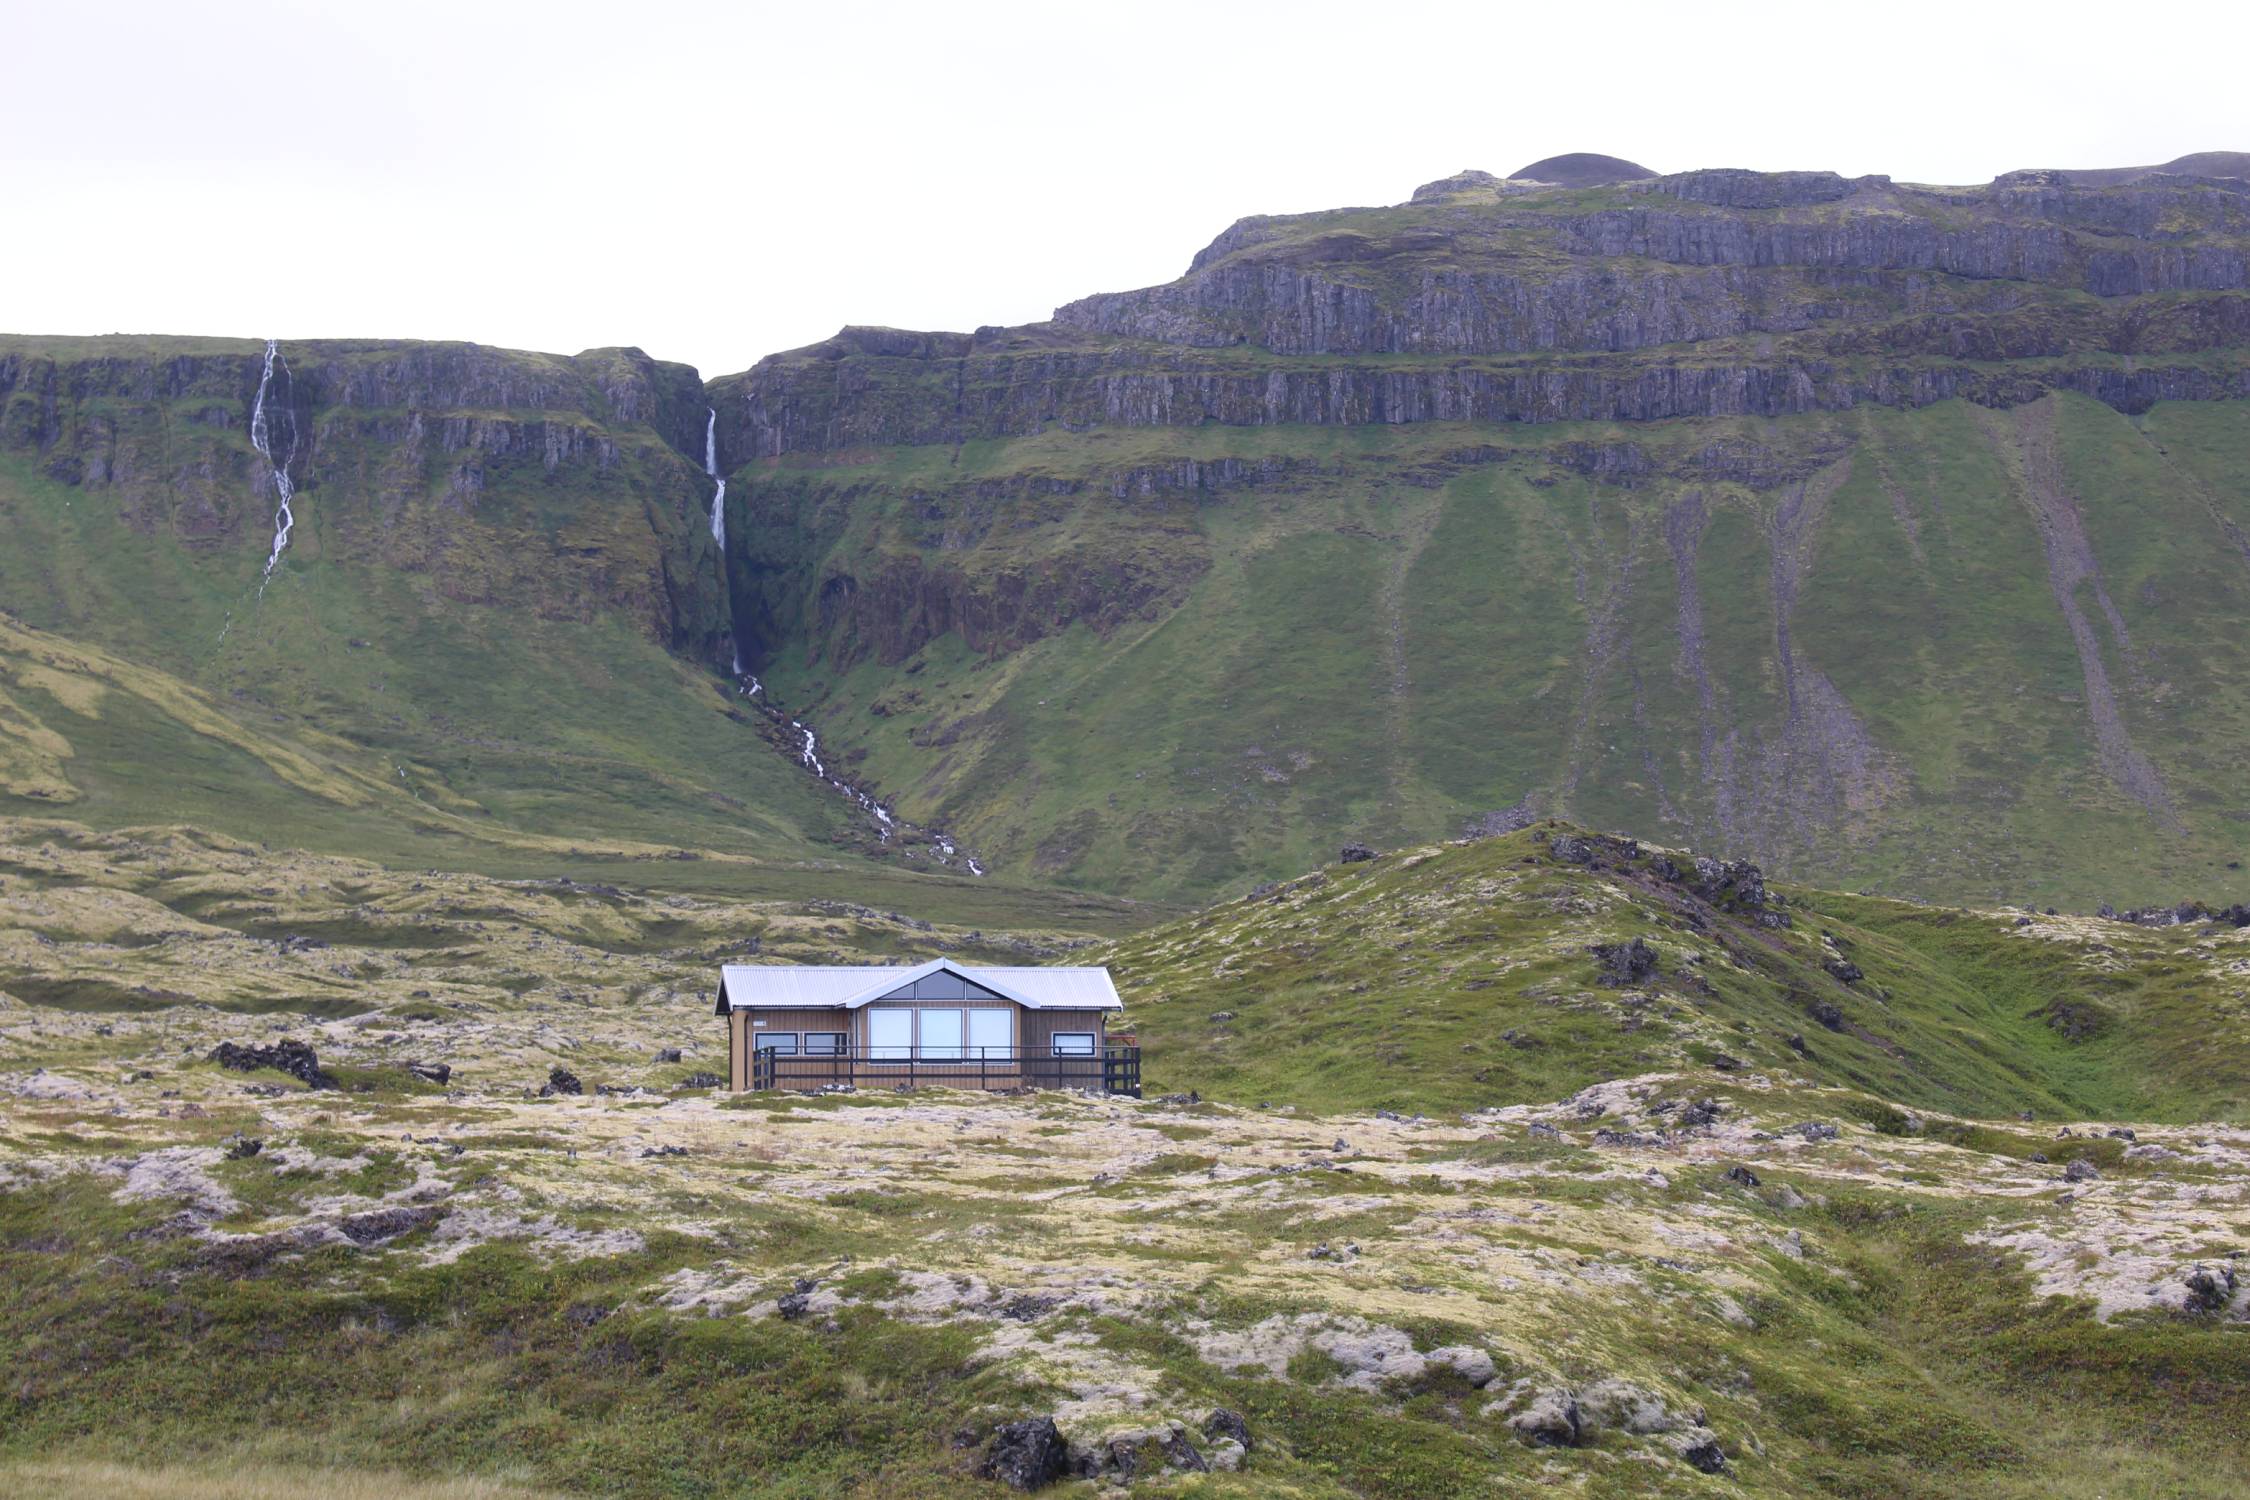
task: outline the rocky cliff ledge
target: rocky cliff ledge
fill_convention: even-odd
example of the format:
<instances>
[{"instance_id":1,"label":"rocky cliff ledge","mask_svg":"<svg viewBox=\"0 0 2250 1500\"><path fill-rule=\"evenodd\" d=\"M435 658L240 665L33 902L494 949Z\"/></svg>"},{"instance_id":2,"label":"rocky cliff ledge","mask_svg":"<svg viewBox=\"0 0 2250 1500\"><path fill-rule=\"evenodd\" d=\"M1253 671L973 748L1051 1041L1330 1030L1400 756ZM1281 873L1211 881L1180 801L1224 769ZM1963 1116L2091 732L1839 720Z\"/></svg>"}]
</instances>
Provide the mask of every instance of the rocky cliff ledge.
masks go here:
<instances>
[{"instance_id":1,"label":"rocky cliff ledge","mask_svg":"<svg viewBox=\"0 0 2250 1500\"><path fill-rule=\"evenodd\" d=\"M1424 186L1407 205L1238 221L1167 285L1073 301L1043 324L960 335L855 328L713 384L729 449L743 456L1031 434L1052 426L1599 420L1782 414L1871 403L1911 406L1960 397L2002 406L2072 389L2132 411L2157 400L2239 398L2250 393L2250 180L2154 171L2117 185L2062 172L2014 174L1979 188L1931 188L1822 172L1700 171L1634 178L1625 162L1592 187L1558 187L1470 172Z\"/></svg>"},{"instance_id":2,"label":"rocky cliff ledge","mask_svg":"<svg viewBox=\"0 0 2250 1500\"><path fill-rule=\"evenodd\" d=\"M454 343L326 340L283 343L268 400L302 504L298 548L423 573L449 598L522 607L569 620L617 609L670 646L724 662L732 650L726 590L702 514L710 493L701 465L707 403L697 371L626 348L557 356ZM249 443L249 415L264 365L264 345L251 340L0 338L0 454L27 463L46 479L100 493L136 531L170 535L191 548L263 555L273 511L271 468Z\"/></svg>"}]
</instances>

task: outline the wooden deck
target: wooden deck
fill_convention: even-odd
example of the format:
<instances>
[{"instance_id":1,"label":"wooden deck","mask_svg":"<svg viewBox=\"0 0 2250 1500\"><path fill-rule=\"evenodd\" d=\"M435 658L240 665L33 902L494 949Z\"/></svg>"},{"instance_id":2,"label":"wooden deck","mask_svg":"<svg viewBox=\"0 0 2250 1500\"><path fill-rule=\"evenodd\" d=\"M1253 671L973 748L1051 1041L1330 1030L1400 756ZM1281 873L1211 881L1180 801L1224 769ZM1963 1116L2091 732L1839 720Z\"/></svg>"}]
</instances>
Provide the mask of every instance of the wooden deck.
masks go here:
<instances>
[{"instance_id":1,"label":"wooden deck","mask_svg":"<svg viewBox=\"0 0 2250 1500\"><path fill-rule=\"evenodd\" d=\"M1111 1044L1089 1055L1026 1055L1026 1048L957 1049L935 1054L866 1056L852 1051L828 1055L787 1054L760 1047L752 1056L751 1088L807 1091L838 1085L857 1088L942 1087L1000 1090L1023 1088L1067 1089L1140 1096L1139 1047Z\"/></svg>"}]
</instances>

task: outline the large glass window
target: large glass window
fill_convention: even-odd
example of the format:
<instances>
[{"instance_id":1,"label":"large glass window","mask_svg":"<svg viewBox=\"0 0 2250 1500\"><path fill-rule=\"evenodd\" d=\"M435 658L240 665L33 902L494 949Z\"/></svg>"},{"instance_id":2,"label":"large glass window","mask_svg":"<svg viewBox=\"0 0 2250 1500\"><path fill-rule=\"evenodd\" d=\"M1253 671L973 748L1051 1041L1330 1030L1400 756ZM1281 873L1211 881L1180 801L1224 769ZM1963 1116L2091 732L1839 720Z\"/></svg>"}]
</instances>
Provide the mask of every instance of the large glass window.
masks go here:
<instances>
[{"instance_id":1,"label":"large glass window","mask_svg":"<svg viewBox=\"0 0 2250 1500\"><path fill-rule=\"evenodd\" d=\"M869 1008L868 1013L869 1056L874 1059L906 1060L911 1055L913 1040L913 1010L905 1008Z\"/></svg>"},{"instance_id":2,"label":"large glass window","mask_svg":"<svg viewBox=\"0 0 2250 1500\"><path fill-rule=\"evenodd\" d=\"M1095 1052L1095 1034L1088 1032L1057 1032L1052 1035L1053 1054L1058 1057L1092 1057Z\"/></svg>"},{"instance_id":3,"label":"large glass window","mask_svg":"<svg viewBox=\"0 0 2250 1500\"><path fill-rule=\"evenodd\" d=\"M969 987L961 978L949 972L939 971L917 981L914 986L914 997L919 1000L962 1000L969 996Z\"/></svg>"},{"instance_id":4,"label":"large glass window","mask_svg":"<svg viewBox=\"0 0 2250 1500\"><path fill-rule=\"evenodd\" d=\"M1010 1057L1013 1043L1012 1012L1003 1009L985 1008L968 1011L970 1056L1003 1061Z\"/></svg>"},{"instance_id":5,"label":"large glass window","mask_svg":"<svg viewBox=\"0 0 2250 1500\"><path fill-rule=\"evenodd\" d=\"M803 1036L803 1052L807 1055L830 1056L840 1055L844 1050L844 1032L805 1032Z\"/></svg>"},{"instance_id":6,"label":"large glass window","mask_svg":"<svg viewBox=\"0 0 2250 1500\"><path fill-rule=\"evenodd\" d=\"M761 1032L756 1045L763 1050L769 1050L779 1055L795 1055L798 1051L798 1035L793 1032Z\"/></svg>"},{"instance_id":7,"label":"large glass window","mask_svg":"<svg viewBox=\"0 0 2250 1500\"><path fill-rule=\"evenodd\" d=\"M964 1010L924 1008L920 1010L920 1057L933 1060L956 1060L962 1058L965 1036Z\"/></svg>"}]
</instances>

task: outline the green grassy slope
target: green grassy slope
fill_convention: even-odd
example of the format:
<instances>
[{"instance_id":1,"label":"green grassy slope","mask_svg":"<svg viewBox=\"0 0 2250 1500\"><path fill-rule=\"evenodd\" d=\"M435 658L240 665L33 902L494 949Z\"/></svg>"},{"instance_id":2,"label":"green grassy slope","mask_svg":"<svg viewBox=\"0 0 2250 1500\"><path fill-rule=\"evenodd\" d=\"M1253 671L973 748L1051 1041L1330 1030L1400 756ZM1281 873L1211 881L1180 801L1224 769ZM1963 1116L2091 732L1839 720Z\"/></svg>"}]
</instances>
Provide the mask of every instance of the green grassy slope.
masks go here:
<instances>
[{"instance_id":1,"label":"green grassy slope","mask_svg":"<svg viewBox=\"0 0 2250 1500\"><path fill-rule=\"evenodd\" d=\"M1863 1091L1905 1106L1974 1115L2241 1121L2250 1111L2250 1051L2231 1020L2249 993L2250 931L2197 925L2156 931L2095 919L1964 911L1792 888L1772 907L1790 926L1761 925L1757 908L1711 892L1682 855L1683 876L1666 874L1663 855L1596 844L1593 864L1558 858L1553 840L1583 838L1560 825L1337 867L1119 942L1107 951L1160 1087L1329 1108L1460 1109L1562 1095L1613 1077L1715 1064ZM1655 974L1607 986L1593 947L1637 939L1657 949ZM1829 965L1854 965L1864 977L1843 979Z\"/></svg>"},{"instance_id":2,"label":"green grassy slope","mask_svg":"<svg viewBox=\"0 0 2250 1500\"><path fill-rule=\"evenodd\" d=\"M717 554L707 531L708 481L657 431L646 369L601 352L574 360L437 346L295 346L304 444L291 549L263 585L273 497L245 429L261 346L238 340L5 340L0 349L20 387L0 412L0 813L57 810L103 828L190 822L275 846L346 852L399 865L594 879L645 878L648 861L680 855L675 885L737 895L859 898L1005 925L1038 925L1053 903L865 860L882 848L872 822L783 753L706 658L731 650ZM409 395L430 405L317 404L320 383L374 401ZM543 398L551 407L460 408L457 396ZM1095 924L1134 919L1097 898L1071 905Z\"/></svg>"},{"instance_id":3,"label":"green grassy slope","mask_svg":"<svg viewBox=\"0 0 2250 1500\"><path fill-rule=\"evenodd\" d=\"M1345 838L1427 839L1517 804L1761 857L1775 870L1828 884L1959 899L2138 903L2195 891L2242 896L2250 811L2225 749L2250 737L2250 675L2225 642L2250 615L2250 415L2233 403L2163 405L2139 418L2066 395L2003 413L1957 403L1763 421L1588 426L1118 430L764 462L742 474L771 681L912 813L967 829L1004 869L1093 888L1197 897L1309 865ZM1079 602L1089 580L1118 580L1098 611ZM1191 461L1202 480L1136 488Z\"/></svg>"}]
</instances>

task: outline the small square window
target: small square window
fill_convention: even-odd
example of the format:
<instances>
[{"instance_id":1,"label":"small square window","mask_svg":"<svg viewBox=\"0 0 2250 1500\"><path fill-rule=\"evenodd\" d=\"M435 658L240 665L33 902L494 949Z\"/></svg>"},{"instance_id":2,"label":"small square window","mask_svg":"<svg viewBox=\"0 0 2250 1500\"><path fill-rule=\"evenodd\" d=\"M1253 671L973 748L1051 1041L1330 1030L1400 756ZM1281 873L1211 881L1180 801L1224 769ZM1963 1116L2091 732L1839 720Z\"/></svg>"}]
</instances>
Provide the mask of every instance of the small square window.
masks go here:
<instances>
[{"instance_id":1,"label":"small square window","mask_svg":"<svg viewBox=\"0 0 2250 1500\"><path fill-rule=\"evenodd\" d=\"M1093 1033L1083 1032L1057 1032L1052 1035L1053 1056L1061 1057L1092 1057L1095 1052L1095 1038Z\"/></svg>"}]
</instances>

